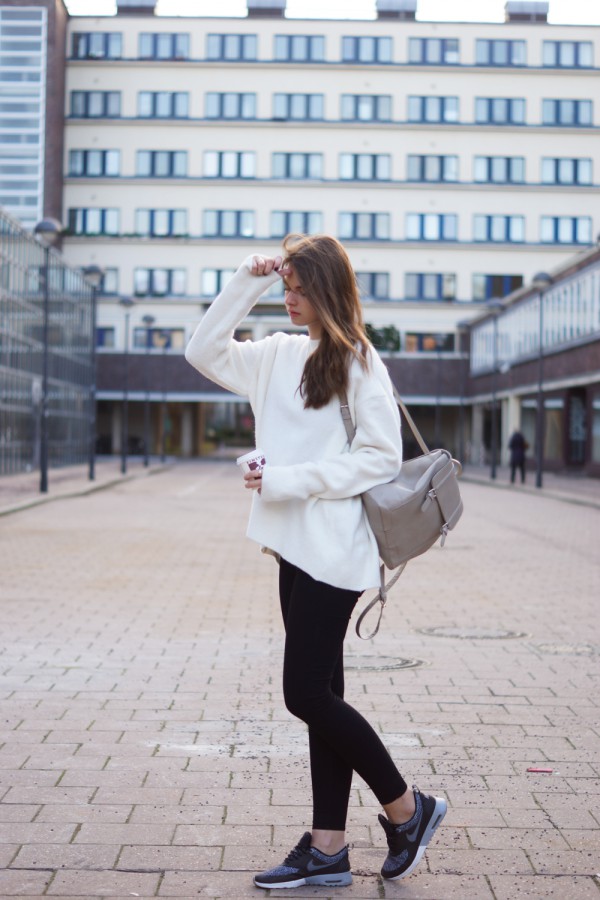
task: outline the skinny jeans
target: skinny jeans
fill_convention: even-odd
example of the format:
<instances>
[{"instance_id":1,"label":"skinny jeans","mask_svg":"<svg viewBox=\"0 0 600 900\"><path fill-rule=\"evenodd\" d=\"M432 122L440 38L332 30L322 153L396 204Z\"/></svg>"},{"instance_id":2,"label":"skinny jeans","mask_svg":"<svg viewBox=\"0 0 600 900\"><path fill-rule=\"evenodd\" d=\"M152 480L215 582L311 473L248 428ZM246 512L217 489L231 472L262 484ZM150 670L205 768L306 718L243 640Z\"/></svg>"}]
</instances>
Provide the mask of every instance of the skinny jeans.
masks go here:
<instances>
[{"instance_id":1,"label":"skinny jeans","mask_svg":"<svg viewBox=\"0 0 600 900\"><path fill-rule=\"evenodd\" d=\"M407 786L377 733L362 715L344 700L344 677L343 644L351 614L361 592L340 589L314 579L300 569L281 559L279 576L280 601L286 634L283 673L283 693L287 709L308 725L311 776L313 795L313 829L345 830L353 770L358 772L384 806L406 793Z\"/></svg>"}]
</instances>

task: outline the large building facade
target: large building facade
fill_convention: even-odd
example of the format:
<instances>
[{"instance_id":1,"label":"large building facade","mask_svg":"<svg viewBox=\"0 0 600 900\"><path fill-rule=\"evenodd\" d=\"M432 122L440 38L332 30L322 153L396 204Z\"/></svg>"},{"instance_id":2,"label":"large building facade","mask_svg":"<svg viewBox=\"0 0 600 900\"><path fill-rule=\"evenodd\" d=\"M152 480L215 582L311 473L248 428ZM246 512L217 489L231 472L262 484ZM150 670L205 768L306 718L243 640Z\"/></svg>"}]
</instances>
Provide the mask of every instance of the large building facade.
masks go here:
<instances>
[{"instance_id":1,"label":"large building facade","mask_svg":"<svg viewBox=\"0 0 600 900\"><path fill-rule=\"evenodd\" d=\"M44 216L62 219L62 210L65 62L68 13L62 0L0 0L0 205L30 231Z\"/></svg>"},{"instance_id":2,"label":"large building facade","mask_svg":"<svg viewBox=\"0 0 600 900\"><path fill-rule=\"evenodd\" d=\"M237 265L251 252L276 252L288 231L332 233L346 244L363 290L365 317L384 353L391 355L396 382L429 440L438 437L458 451L464 361L458 339L465 320L479 313L491 298L504 296L593 243L600 224L598 208L600 161L599 28L550 26L545 19L547 4L507 4L507 21L501 24L418 22L411 0L379 0L374 21L286 19L285 0L249 0L246 18L168 18L155 15L153 0L119 0L116 17L70 19L67 52L64 218L69 230L63 250L74 266L101 265L106 272L99 308L99 381L101 450L118 451L126 371L133 433L141 434L144 402L152 406L151 448L193 456L221 441L248 439L252 424L246 407L187 369L181 354L195 324ZM273 293L257 306L242 330L255 339L288 325L280 294ZM118 301L124 297L136 302L127 314Z\"/></svg>"}]
</instances>

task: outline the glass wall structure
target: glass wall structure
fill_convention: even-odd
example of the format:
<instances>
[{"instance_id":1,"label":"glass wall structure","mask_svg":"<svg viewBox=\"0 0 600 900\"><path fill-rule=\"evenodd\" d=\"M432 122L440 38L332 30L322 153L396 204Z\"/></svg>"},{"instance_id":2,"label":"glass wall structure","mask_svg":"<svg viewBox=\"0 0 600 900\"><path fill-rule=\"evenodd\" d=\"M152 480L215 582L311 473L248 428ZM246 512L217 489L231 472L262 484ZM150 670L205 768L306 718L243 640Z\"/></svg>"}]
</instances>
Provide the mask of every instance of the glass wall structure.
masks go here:
<instances>
[{"instance_id":1,"label":"glass wall structure","mask_svg":"<svg viewBox=\"0 0 600 900\"><path fill-rule=\"evenodd\" d=\"M93 400L93 306L92 289L79 271L66 265L58 253L41 245L12 218L0 209L0 475L33 470L39 466L43 399L43 378L45 357L47 361L48 460L50 468L86 462L90 445L91 404Z\"/></svg>"}]
</instances>

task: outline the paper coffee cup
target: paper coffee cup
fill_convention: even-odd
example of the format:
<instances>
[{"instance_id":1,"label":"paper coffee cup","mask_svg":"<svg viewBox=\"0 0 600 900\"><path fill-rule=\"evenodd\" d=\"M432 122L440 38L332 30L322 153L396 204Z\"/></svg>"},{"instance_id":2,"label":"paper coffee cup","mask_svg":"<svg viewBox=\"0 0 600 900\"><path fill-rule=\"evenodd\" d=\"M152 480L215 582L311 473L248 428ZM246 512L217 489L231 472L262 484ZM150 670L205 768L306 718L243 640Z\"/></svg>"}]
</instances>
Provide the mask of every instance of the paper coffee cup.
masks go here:
<instances>
[{"instance_id":1,"label":"paper coffee cup","mask_svg":"<svg viewBox=\"0 0 600 900\"><path fill-rule=\"evenodd\" d=\"M257 448L237 458L236 463L241 468L244 473L255 472L262 472L266 463L264 453L261 449Z\"/></svg>"}]
</instances>

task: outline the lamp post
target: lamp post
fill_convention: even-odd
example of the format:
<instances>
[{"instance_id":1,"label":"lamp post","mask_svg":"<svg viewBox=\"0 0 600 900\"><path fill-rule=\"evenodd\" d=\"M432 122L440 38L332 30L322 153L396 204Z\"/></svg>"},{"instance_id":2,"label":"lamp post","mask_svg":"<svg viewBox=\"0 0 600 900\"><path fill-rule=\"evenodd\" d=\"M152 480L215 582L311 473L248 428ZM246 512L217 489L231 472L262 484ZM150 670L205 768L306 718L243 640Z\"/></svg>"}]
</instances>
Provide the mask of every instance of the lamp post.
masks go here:
<instances>
[{"instance_id":1,"label":"lamp post","mask_svg":"<svg viewBox=\"0 0 600 900\"><path fill-rule=\"evenodd\" d=\"M544 436L544 400L543 393L544 359L543 351L544 337L544 298L546 290L552 285L553 279L547 272L538 272L533 279L533 285L538 289L539 295L538 342L538 379L536 421L536 488L541 488L543 484Z\"/></svg>"},{"instance_id":2,"label":"lamp post","mask_svg":"<svg viewBox=\"0 0 600 900\"><path fill-rule=\"evenodd\" d=\"M436 401L434 427L434 442L436 449L442 445L441 429L441 352L443 348L445 339L445 335L439 334L435 337L437 357L436 370Z\"/></svg>"},{"instance_id":3,"label":"lamp post","mask_svg":"<svg viewBox=\"0 0 600 900\"><path fill-rule=\"evenodd\" d=\"M84 276L91 287L90 338L90 370L91 368L89 403L89 443L88 476L89 480L95 480L95 455L96 433L96 340L97 296L105 271L97 265L89 265L82 270Z\"/></svg>"},{"instance_id":4,"label":"lamp post","mask_svg":"<svg viewBox=\"0 0 600 900\"><path fill-rule=\"evenodd\" d=\"M469 322L466 320L462 320L457 323L459 346L459 358L460 370L459 377L460 381L459 414L459 446L458 457L460 462L464 464L465 456L465 403L466 363L468 366L468 357L464 361L462 352L463 336L469 334Z\"/></svg>"},{"instance_id":5,"label":"lamp post","mask_svg":"<svg viewBox=\"0 0 600 900\"><path fill-rule=\"evenodd\" d=\"M149 374L150 348L151 328L155 321L155 317L150 315L146 315L141 318L146 330L145 335L145 351L146 355L145 364L145 392L144 415L144 466L148 468L149 462L150 424L150 408L149 397L150 381Z\"/></svg>"},{"instance_id":6,"label":"lamp post","mask_svg":"<svg viewBox=\"0 0 600 900\"><path fill-rule=\"evenodd\" d=\"M492 311L493 319L493 337L492 360L492 382L491 386L492 398L491 425L491 464L490 475L491 479L496 479L497 471L497 446L498 442L497 423L497 408L496 385L498 362L498 316L504 307L503 302L498 298L492 298L485 306Z\"/></svg>"},{"instance_id":7,"label":"lamp post","mask_svg":"<svg viewBox=\"0 0 600 900\"><path fill-rule=\"evenodd\" d=\"M49 280L51 248L57 243L63 230L62 224L54 218L44 218L35 226L34 231L43 247L44 253L43 279L44 289L43 318L43 349L42 372L42 385L40 411L41 416L40 441L40 492L47 493L48 489L48 443L49 439L48 428L49 411L48 406L49 333L50 315L50 285Z\"/></svg>"},{"instance_id":8,"label":"lamp post","mask_svg":"<svg viewBox=\"0 0 600 900\"><path fill-rule=\"evenodd\" d=\"M161 462L164 463L166 459L166 435L167 413L167 371L166 364L167 352L170 338L170 334L168 330L163 330L162 336L163 344L163 387L162 410L161 450Z\"/></svg>"},{"instance_id":9,"label":"lamp post","mask_svg":"<svg viewBox=\"0 0 600 900\"><path fill-rule=\"evenodd\" d=\"M130 298L124 297L119 300L120 305L125 309L124 359L123 398L123 404L121 428L121 473L126 475L127 469L128 439L128 378L129 356L129 326L130 310L135 302Z\"/></svg>"}]
</instances>

